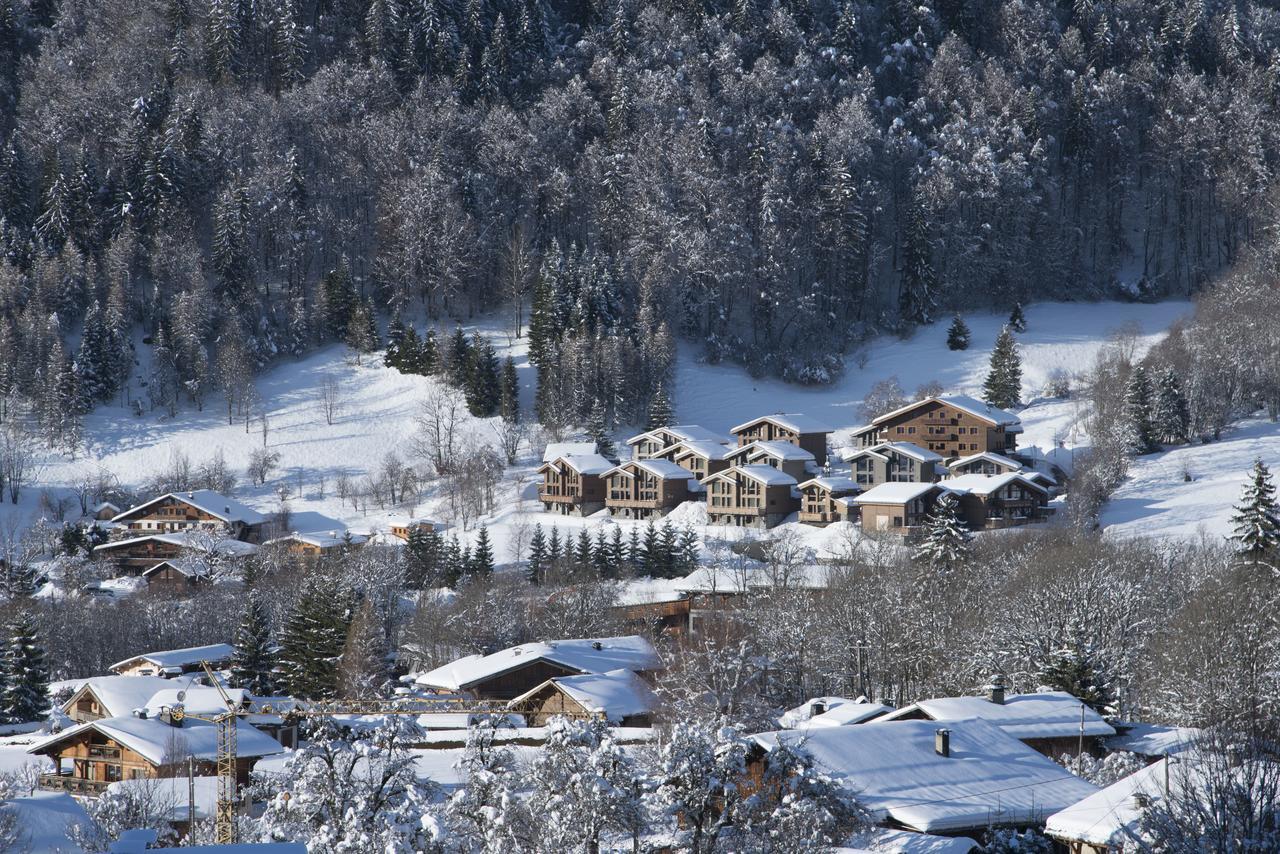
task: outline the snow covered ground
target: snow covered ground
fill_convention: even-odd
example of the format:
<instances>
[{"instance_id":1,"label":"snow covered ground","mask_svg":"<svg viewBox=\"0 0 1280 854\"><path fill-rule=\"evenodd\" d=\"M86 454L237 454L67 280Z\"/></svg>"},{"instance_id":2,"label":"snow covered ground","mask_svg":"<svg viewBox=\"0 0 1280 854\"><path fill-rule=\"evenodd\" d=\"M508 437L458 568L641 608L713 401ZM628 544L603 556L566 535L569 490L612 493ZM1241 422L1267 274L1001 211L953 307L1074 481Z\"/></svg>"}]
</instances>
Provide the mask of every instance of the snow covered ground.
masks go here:
<instances>
[{"instance_id":1,"label":"snow covered ground","mask_svg":"<svg viewBox=\"0 0 1280 854\"><path fill-rule=\"evenodd\" d=\"M385 531L392 522L416 516L445 517L441 500L430 494L416 507L355 507L338 499L334 484L343 473L355 479L376 472L389 450L409 460L420 404L433 380L400 374L370 357L357 366L337 346L270 369L258 382L260 398L268 402L266 445L280 454L280 466L264 486L251 486L243 474L251 450L262 445L261 421L228 423L222 401L212 397L202 412L186 409L171 421L153 412L138 418L123 406L102 407L86 418L87 448L80 456L50 458L36 488L27 490L20 505L0 504L0 523L28 524L39 516L39 493L44 487L55 493L101 466L128 485L137 487L180 451L197 464L219 451L242 478L235 497L268 514L277 508L280 487L288 487L295 531L321 531L346 526L356 531ZM908 394L934 380L949 392L978 392L986 372L990 351L1004 316L976 314L965 317L972 331L972 347L960 353L946 349L947 318L919 330L910 339L879 338L849 358L846 374L832 386L798 387L771 380L754 380L738 366L704 364L685 353L678 364L676 419L722 432L752 417L771 412L804 412L835 427L836 446L861 422L858 405L874 383L894 375ZM1025 430L1022 444L1046 449L1084 445L1081 404L1072 400L1037 400L1048 377L1058 369L1072 375L1090 367L1096 352L1119 330L1130 327L1139 350L1155 342L1174 319L1190 311L1187 302L1155 304L1041 304L1027 308L1028 331L1019 336L1024 368L1024 398L1033 402L1022 414ZM499 562L512 559L514 535L539 520L566 529L616 523L596 518L581 521L537 513L535 474L541 447L527 449L519 466L507 470L498 493L498 509L487 521ZM534 376L522 340L512 341L495 323L477 327L492 338L502 357L510 353L516 361L526 405L532 403ZM327 376L339 380L342 405L332 426L321 413L321 388ZM806 543L817 549L840 546L838 533L794 525ZM674 514L677 524L704 525L702 508L688 505ZM465 427L473 441L494 442L492 427L473 419ZM745 535L739 530L707 528L706 532L728 540Z\"/></svg>"}]
</instances>

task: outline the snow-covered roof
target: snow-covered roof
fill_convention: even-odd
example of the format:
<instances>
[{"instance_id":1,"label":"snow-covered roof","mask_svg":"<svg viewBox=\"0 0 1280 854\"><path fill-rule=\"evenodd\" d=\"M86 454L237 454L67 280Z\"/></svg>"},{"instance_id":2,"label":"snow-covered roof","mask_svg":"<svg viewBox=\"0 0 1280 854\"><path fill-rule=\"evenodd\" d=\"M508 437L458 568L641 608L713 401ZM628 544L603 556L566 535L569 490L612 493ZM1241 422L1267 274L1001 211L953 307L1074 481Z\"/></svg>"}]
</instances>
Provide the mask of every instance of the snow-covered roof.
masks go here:
<instances>
[{"instance_id":1,"label":"snow-covered roof","mask_svg":"<svg viewBox=\"0 0 1280 854\"><path fill-rule=\"evenodd\" d=\"M288 542L295 542L314 546L320 548L336 548L347 544L358 545L365 543L369 537L345 531L331 530L316 532L293 532L287 535L268 541L266 545Z\"/></svg>"},{"instance_id":2,"label":"snow-covered roof","mask_svg":"<svg viewBox=\"0 0 1280 854\"><path fill-rule=\"evenodd\" d=\"M1015 482L1019 483L1040 493L1047 493L1047 489L1042 485L1033 481L1021 473L1017 472L1009 472L997 475L968 474L946 480L940 484L947 490L957 493L971 493L977 495L988 495Z\"/></svg>"},{"instance_id":3,"label":"snow-covered roof","mask_svg":"<svg viewBox=\"0 0 1280 854\"><path fill-rule=\"evenodd\" d=\"M124 676L115 675L95 677L85 680L62 708L64 712L70 714L77 694L87 689L96 697L106 716L111 717L129 714L132 710L144 707L149 699L158 692L172 686L172 681L156 676Z\"/></svg>"},{"instance_id":4,"label":"snow-covered roof","mask_svg":"<svg viewBox=\"0 0 1280 854\"><path fill-rule=\"evenodd\" d=\"M158 691L149 698L143 706L149 716L158 716L164 708L182 705L187 713L199 715L215 715L224 712L227 708L218 690L214 687L197 685L185 686L186 679L169 680L169 686ZM250 698L249 693L243 689L229 688L224 689L234 705L241 708ZM175 687L174 682L180 683Z\"/></svg>"},{"instance_id":5,"label":"snow-covered roof","mask_svg":"<svg viewBox=\"0 0 1280 854\"><path fill-rule=\"evenodd\" d=\"M943 460L942 456L935 452L931 451L909 442L885 442L874 446L873 450L882 451L887 449L923 462L939 462Z\"/></svg>"},{"instance_id":6,"label":"snow-covered roof","mask_svg":"<svg viewBox=\"0 0 1280 854\"><path fill-rule=\"evenodd\" d=\"M676 459L689 454L693 454L711 460L724 460L737 449L730 444L712 441L684 441L673 447L676 449L674 455Z\"/></svg>"},{"instance_id":7,"label":"snow-covered roof","mask_svg":"<svg viewBox=\"0 0 1280 854\"><path fill-rule=\"evenodd\" d=\"M565 456L588 456L597 454L598 450L595 441L584 441L582 442L554 442L547 445L542 458L543 463L552 462Z\"/></svg>"},{"instance_id":8,"label":"snow-covered roof","mask_svg":"<svg viewBox=\"0 0 1280 854\"><path fill-rule=\"evenodd\" d=\"M824 475L812 478L798 485L801 489L813 485L835 492L860 490L862 488L852 478L845 476Z\"/></svg>"},{"instance_id":9,"label":"snow-covered roof","mask_svg":"<svg viewBox=\"0 0 1280 854\"><path fill-rule=\"evenodd\" d=\"M664 431L676 437L679 442L705 442L717 444L723 444L730 441L728 437L723 436L696 424L689 425L678 425L662 427L633 436L627 440L627 445L635 445L647 438L654 438L657 433Z\"/></svg>"},{"instance_id":10,"label":"snow-covered roof","mask_svg":"<svg viewBox=\"0 0 1280 854\"><path fill-rule=\"evenodd\" d=\"M884 720L894 721L923 712L931 721L946 722L977 718L991 723L1014 738L1033 739L1074 737L1081 734L1083 708L1083 734L1087 737L1113 736L1116 731L1093 710L1069 693L1057 691L1007 695L1003 704L995 703L984 697L973 696L938 698L923 700L886 716Z\"/></svg>"},{"instance_id":11,"label":"snow-covered roof","mask_svg":"<svg viewBox=\"0 0 1280 854\"><path fill-rule=\"evenodd\" d=\"M864 448L856 447L846 447L838 449L836 453L844 462L851 462L864 456L873 456L885 461L887 458L881 451L881 446Z\"/></svg>"},{"instance_id":12,"label":"snow-covered roof","mask_svg":"<svg viewBox=\"0 0 1280 854\"><path fill-rule=\"evenodd\" d=\"M146 653L128 658L110 666L110 670L115 671L143 662L152 664L160 668L179 667L196 664L203 660L211 662L220 662L229 660L234 654L235 650L231 644L214 644L202 646Z\"/></svg>"},{"instance_id":13,"label":"snow-covered roof","mask_svg":"<svg viewBox=\"0 0 1280 854\"><path fill-rule=\"evenodd\" d=\"M130 516L142 511L156 503L172 498L226 522L240 522L250 526L265 523L266 517L252 508L212 490L194 490L192 491L168 493L136 506L113 517L112 521L125 521Z\"/></svg>"},{"instance_id":14,"label":"snow-covered roof","mask_svg":"<svg viewBox=\"0 0 1280 854\"><path fill-rule=\"evenodd\" d=\"M629 468L634 467L643 469L652 475L663 480L671 479L680 480L686 480L695 477L692 472L668 460L660 459L649 459L645 460L628 460L604 473L606 477L615 474L621 474L629 477L633 476Z\"/></svg>"},{"instance_id":15,"label":"snow-covered roof","mask_svg":"<svg viewBox=\"0 0 1280 854\"><path fill-rule=\"evenodd\" d=\"M737 593L752 589L764 589L777 588L782 581L777 573L765 566L753 566L741 569L704 565L696 569L683 578L667 582L675 592L683 594L702 592ZM788 572L785 579L786 586L795 589L805 588L820 589L829 586L830 567L818 563L798 567Z\"/></svg>"},{"instance_id":16,"label":"snow-covered roof","mask_svg":"<svg viewBox=\"0 0 1280 854\"><path fill-rule=\"evenodd\" d=\"M832 849L833 854L966 854L979 847L977 842L967 837L950 837L889 828L873 827L854 834L843 846Z\"/></svg>"},{"instance_id":17,"label":"snow-covered roof","mask_svg":"<svg viewBox=\"0 0 1280 854\"><path fill-rule=\"evenodd\" d=\"M168 567L189 578L199 578L208 576L208 569L207 565L198 561L181 558L175 558L162 561L142 573L143 577L147 577L163 570Z\"/></svg>"},{"instance_id":18,"label":"snow-covered roof","mask_svg":"<svg viewBox=\"0 0 1280 854\"><path fill-rule=\"evenodd\" d=\"M70 839L72 825L78 825L87 830L91 827L92 823L83 805L66 792L37 790L28 796L8 798L4 804L16 817L16 829L20 832L17 847L9 850L39 852L59 852L72 850Z\"/></svg>"},{"instance_id":19,"label":"snow-covered roof","mask_svg":"<svg viewBox=\"0 0 1280 854\"><path fill-rule=\"evenodd\" d=\"M878 425L886 421L930 403L935 402L958 409L976 417L983 419L997 426L1004 426L1010 432L1021 432L1021 419L1015 414L993 406L968 395L946 395L927 397L886 413L874 419L871 425Z\"/></svg>"},{"instance_id":20,"label":"snow-covered roof","mask_svg":"<svg viewBox=\"0 0 1280 854\"><path fill-rule=\"evenodd\" d=\"M859 802L879 818L922 832L948 832L1037 823L1045 813L1064 808L1098 791L1096 787L1073 775L1049 759L983 720L958 721L949 726L950 756L941 756L935 749L936 724L927 720L884 723L881 719L862 725L781 731L754 736L768 750L781 741L808 752L819 767L855 792Z\"/></svg>"},{"instance_id":21,"label":"snow-covered roof","mask_svg":"<svg viewBox=\"0 0 1280 854\"><path fill-rule=\"evenodd\" d=\"M1185 751L1193 746L1202 733L1199 728L1181 727L1133 722L1114 723L1117 734L1104 740L1105 747L1111 751L1123 751L1149 757L1160 757Z\"/></svg>"},{"instance_id":22,"label":"snow-covered roof","mask_svg":"<svg viewBox=\"0 0 1280 854\"><path fill-rule=\"evenodd\" d=\"M175 753L175 747L180 745L182 755L190 755L197 759L214 760L217 754L218 725L190 717L184 718L180 726L174 726L152 717L146 718L124 715L77 725L40 741L28 748L27 753L43 753L55 746L88 730L94 730L136 752L154 764L160 764ZM244 721L237 720L237 754L243 757L264 756L280 752L284 749L277 741Z\"/></svg>"},{"instance_id":23,"label":"snow-covered roof","mask_svg":"<svg viewBox=\"0 0 1280 854\"><path fill-rule=\"evenodd\" d=\"M549 467L554 468L558 471L562 465L574 471L580 475L602 475L613 467L613 463L602 456L594 454L575 454L560 456L542 465L540 471Z\"/></svg>"},{"instance_id":24,"label":"snow-covered roof","mask_svg":"<svg viewBox=\"0 0 1280 854\"><path fill-rule=\"evenodd\" d=\"M1013 471L1020 471L1024 468L1022 464L1008 457L989 451L984 451L957 459L946 466L953 470L978 461L986 461Z\"/></svg>"},{"instance_id":25,"label":"snow-covered roof","mask_svg":"<svg viewBox=\"0 0 1280 854\"><path fill-rule=\"evenodd\" d=\"M735 473L740 473L757 481L767 486L794 486L798 483L793 476L771 466L762 464L753 464L749 465L731 467L708 477L706 481L730 478Z\"/></svg>"},{"instance_id":26,"label":"snow-covered roof","mask_svg":"<svg viewBox=\"0 0 1280 854\"><path fill-rule=\"evenodd\" d=\"M818 420L803 414L793 413L789 414L777 413L756 418L732 428L731 433L736 434L764 421L768 421L786 429L802 434L813 433L828 433L835 432L833 428Z\"/></svg>"},{"instance_id":27,"label":"snow-covered roof","mask_svg":"<svg viewBox=\"0 0 1280 854\"><path fill-rule=\"evenodd\" d=\"M877 485L851 499L858 504L905 504L927 494L938 487L938 484L930 483L898 482L891 482Z\"/></svg>"},{"instance_id":28,"label":"snow-covered roof","mask_svg":"<svg viewBox=\"0 0 1280 854\"><path fill-rule=\"evenodd\" d=\"M635 671L655 670L662 667L662 662L651 644L640 635L618 637L575 639L528 643L483 656L471 655L457 660L416 677L417 684L438 689L461 690L537 660L544 660L581 673L603 673L620 668Z\"/></svg>"},{"instance_id":29,"label":"snow-covered roof","mask_svg":"<svg viewBox=\"0 0 1280 854\"><path fill-rule=\"evenodd\" d=\"M855 700L841 697L830 696L812 698L804 703L785 712L778 719L779 725L786 729L803 728L808 725L825 726L848 725L865 722L893 710L892 706L871 702L862 697ZM826 710L815 715L812 710L819 704Z\"/></svg>"},{"instance_id":30,"label":"snow-covered roof","mask_svg":"<svg viewBox=\"0 0 1280 854\"><path fill-rule=\"evenodd\" d=\"M257 552L257 545L228 537L216 537L203 532L182 531L173 533L157 533L110 542L95 547L94 551L107 551L131 546L147 541L161 542L196 551L234 556L247 556Z\"/></svg>"},{"instance_id":31,"label":"snow-covered roof","mask_svg":"<svg viewBox=\"0 0 1280 854\"><path fill-rule=\"evenodd\" d=\"M657 701L652 689L630 669L616 669L603 673L594 673L564 677L554 677L508 703L508 708L512 708L549 684L553 684L589 712L604 715L608 720L616 723L629 716L649 714L656 706Z\"/></svg>"},{"instance_id":32,"label":"snow-covered roof","mask_svg":"<svg viewBox=\"0 0 1280 854\"><path fill-rule=\"evenodd\" d=\"M815 461L816 457L810 452L790 442L773 440L769 441L755 441L734 450L727 456L731 458L741 456L751 457L757 455L767 456L786 461L803 461L808 462Z\"/></svg>"}]
</instances>

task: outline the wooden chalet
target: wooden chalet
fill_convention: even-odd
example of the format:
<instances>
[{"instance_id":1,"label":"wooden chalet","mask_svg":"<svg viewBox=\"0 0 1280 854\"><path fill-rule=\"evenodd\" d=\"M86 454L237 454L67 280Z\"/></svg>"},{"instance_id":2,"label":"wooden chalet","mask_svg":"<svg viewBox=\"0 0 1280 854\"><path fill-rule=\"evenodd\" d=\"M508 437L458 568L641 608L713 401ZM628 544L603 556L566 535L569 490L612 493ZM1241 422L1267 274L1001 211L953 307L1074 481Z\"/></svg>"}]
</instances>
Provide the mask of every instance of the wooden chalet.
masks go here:
<instances>
[{"instance_id":1,"label":"wooden chalet","mask_svg":"<svg viewBox=\"0 0 1280 854\"><path fill-rule=\"evenodd\" d=\"M103 501L96 506L93 510L93 519L97 521L110 521L120 514L121 510L118 506L111 502L107 501Z\"/></svg>"},{"instance_id":2,"label":"wooden chalet","mask_svg":"<svg viewBox=\"0 0 1280 854\"><path fill-rule=\"evenodd\" d=\"M652 725L652 713L657 706L656 697L647 683L631 671L619 669L601 674L589 674L552 678L508 702L507 709L523 716L528 726L545 726L552 717L561 716L583 719L602 719L613 725L628 727L646 727Z\"/></svg>"},{"instance_id":3,"label":"wooden chalet","mask_svg":"<svg viewBox=\"0 0 1280 854\"><path fill-rule=\"evenodd\" d=\"M689 483L696 480L692 472L670 461L652 458L626 461L604 473L606 507L611 516L632 519L651 519L664 516L689 498Z\"/></svg>"},{"instance_id":4,"label":"wooden chalet","mask_svg":"<svg viewBox=\"0 0 1280 854\"><path fill-rule=\"evenodd\" d=\"M717 434L698 425L676 425L657 428L634 436L626 441L631 450L631 458L637 460L658 457L664 450L685 442L706 442L716 444L726 444L730 442L729 438Z\"/></svg>"},{"instance_id":5,"label":"wooden chalet","mask_svg":"<svg viewBox=\"0 0 1280 854\"><path fill-rule=\"evenodd\" d=\"M779 441L791 443L805 449L814 455L817 466L826 466L828 455L827 451L828 437L834 429L803 414L775 414L760 417L734 427L731 431L740 447L759 441Z\"/></svg>"},{"instance_id":6,"label":"wooden chalet","mask_svg":"<svg viewBox=\"0 0 1280 854\"><path fill-rule=\"evenodd\" d=\"M196 530L213 532L225 530L235 539L251 542L259 542L266 519L263 515L241 503L211 490L194 490L163 495L118 514L111 520L117 524L137 533L168 533Z\"/></svg>"},{"instance_id":7,"label":"wooden chalet","mask_svg":"<svg viewBox=\"0 0 1280 854\"><path fill-rule=\"evenodd\" d=\"M344 531L331 530L324 532L302 533L296 532L268 541L264 546L275 546L300 557L315 558L329 554L338 554L361 547L368 541L366 536Z\"/></svg>"},{"instance_id":8,"label":"wooden chalet","mask_svg":"<svg viewBox=\"0 0 1280 854\"><path fill-rule=\"evenodd\" d=\"M603 475L614 467L610 461L599 455L568 455L543 464L537 471L544 478L539 490L539 499L543 504L546 511L569 515L588 516L605 508L606 491Z\"/></svg>"},{"instance_id":9,"label":"wooden chalet","mask_svg":"<svg viewBox=\"0 0 1280 854\"><path fill-rule=\"evenodd\" d=\"M849 521L848 515L852 502L837 500L854 496L861 492L862 488L849 477L837 476L821 476L807 480L799 485L800 499L799 522L821 526L840 521Z\"/></svg>"},{"instance_id":10,"label":"wooden chalet","mask_svg":"<svg viewBox=\"0 0 1280 854\"><path fill-rule=\"evenodd\" d=\"M215 668L229 664L235 652L234 646L227 644L213 644L202 646L145 653L131 657L111 665L109 669L112 673L125 676L173 676L202 671L201 662L206 662Z\"/></svg>"},{"instance_id":11,"label":"wooden chalet","mask_svg":"<svg viewBox=\"0 0 1280 854\"><path fill-rule=\"evenodd\" d=\"M210 579L207 565L202 562L185 558L175 558L164 560L141 573L147 584L149 590L161 592L186 593L209 583Z\"/></svg>"},{"instance_id":12,"label":"wooden chalet","mask_svg":"<svg viewBox=\"0 0 1280 854\"><path fill-rule=\"evenodd\" d=\"M63 713L76 723L84 723L105 718L129 715L133 710L144 707L149 699L160 691L171 687L174 683L167 679L154 675L111 676L94 677L84 681L60 707Z\"/></svg>"},{"instance_id":13,"label":"wooden chalet","mask_svg":"<svg viewBox=\"0 0 1280 854\"><path fill-rule=\"evenodd\" d=\"M803 479L810 475L816 467L816 458L811 452L795 444L788 442L774 440L752 442L730 451L726 458L730 467L760 464L773 467L790 475L798 480Z\"/></svg>"},{"instance_id":14,"label":"wooden chalet","mask_svg":"<svg viewBox=\"0 0 1280 854\"><path fill-rule=\"evenodd\" d=\"M910 442L952 460L986 451L1004 455L1016 451L1017 435L1022 432L1021 422L1017 415L964 395L929 397L880 416L854 433L855 442L866 449L885 442Z\"/></svg>"},{"instance_id":15,"label":"wooden chalet","mask_svg":"<svg viewBox=\"0 0 1280 854\"><path fill-rule=\"evenodd\" d=\"M798 484L793 476L770 466L757 464L730 468L709 477L705 480L708 517L710 524L732 525L751 527L772 527L784 521L787 516L799 509L799 500L795 491Z\"/></svg>"},{"instance_id":16,"label":"wooden chalet","mask_svg":"<svg viewBox=\"0 0 1280 854\"><path fill-rule=\"evenodd\" d=\"M246 558L257 552L256 545L207 532L189 530L176 533L151 534L112 541L95 547L93 551L95 558L112 561L118 574L137 576L165 561L173 561L192 553L229 561Z\"/></svg>"},{"instance_id":17,"label":"wooden chalet","mask_svg":"<svg viewBox=\"0 0 1280 854\"><path fill-rule=\"evenodd\" d=\"M970 527L979 530L1001 529L1045 520L1049 513L1049 493L1046 487L1017 471L996 475L969 474L944 481L941 485L958 497L958 516Z\"/></svg>"},{"instance_id":18,"label":"wooden chalet","mask_svg":"<svg viewBox=\"0 0 1280 854\"><path fill-rule=\"evenodd\" d=\"M388 529L391 535L407 542L414 531L420 529L427 531L440 531L445 529L445 524L422 518L399 522L393 522Z\"/></svg>"},{"instance_id":19,"label":"wooden chalet","mask_svg":"<svg viewBox=\"0 0 1280 854\"><path fill-rule=\"evenodd\" d=\"M700 483L709 476L729 468L728 455L733 452L735 446L718 442L696 441L685 441L669 447L658 453L654 458L668 460L690 471Z\"/></svg>"},{"instance_id":20,"label":"wooden chalet","mask_svg":"<svg viewBox=\"0 0 1280 854\"><path fill-rule=\"evenodd\" d=\"M857 484L865 489L885 483L925 483L938 481L942 455L909 442L884 442L868 448L843 449L841 457L849 464L851 476Z\"/></svg>"},{"instance_id":21,"label":"wooden chalet","mask_svg":"<svg viewBox=\"0 0 1280 854\"><path fill-rule=\"evenodd\" d=\"M860 513L862 529L867 532L890 532L902 535L910 534L922 525L938 499L945 491L942 486L932 483L917 483L899 482L881 484L851 498Z\"/></svg>"}]
</instances>

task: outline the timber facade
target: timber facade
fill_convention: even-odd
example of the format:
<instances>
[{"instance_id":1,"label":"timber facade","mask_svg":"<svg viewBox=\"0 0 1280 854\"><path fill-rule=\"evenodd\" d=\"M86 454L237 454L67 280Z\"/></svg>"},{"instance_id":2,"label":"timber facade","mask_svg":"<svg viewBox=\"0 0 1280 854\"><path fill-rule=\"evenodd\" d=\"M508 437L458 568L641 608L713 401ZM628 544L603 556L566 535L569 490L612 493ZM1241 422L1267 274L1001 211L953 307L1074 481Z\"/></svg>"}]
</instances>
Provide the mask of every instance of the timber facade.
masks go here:
<instances>
[{"instance_id":1,"label":"timber facade","mask_svg":"<svg viewBox=\"0 0 1280 854\"><path fill-rule=\"evenodd\" d=\"M604 475L606 506L611 516L629 519L651 519L664 516L689 498L688 484L693 475L682 467L664 460L633 460L621 464Z\"/></svg>"},{"instance_id":2,"label":"timber facade","mask_svg":"<svg viewBox=\"0 0 1280 854\"><path fill-rule=\"evenodd\" d=\"M799 510L799 501L792 491L797 485L795 478L765 466L733 467L710 477L705 482L709 523L750 527L771 527L780 523L790 514Z\"/></svg>"}]
</instances>

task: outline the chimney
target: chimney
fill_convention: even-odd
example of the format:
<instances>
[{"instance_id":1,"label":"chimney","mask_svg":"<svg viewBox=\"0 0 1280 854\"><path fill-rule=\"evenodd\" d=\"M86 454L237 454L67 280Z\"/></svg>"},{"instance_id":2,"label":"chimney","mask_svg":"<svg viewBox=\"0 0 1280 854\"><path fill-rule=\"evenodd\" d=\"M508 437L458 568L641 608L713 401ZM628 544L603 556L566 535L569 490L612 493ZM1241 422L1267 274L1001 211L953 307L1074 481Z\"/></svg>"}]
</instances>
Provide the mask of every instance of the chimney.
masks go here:
<instances>
[{"instance_id":1,"label":"chimney","mask_svg":"<svg viewBox=\"0 0 1280 854\"><path fill-rule=\"evenodd\" d=\"M823 700L818 700L810 703L810 715L811 717L823 714L827 711L827 703Z\"/></svg>"},{"instance_id":2,"label":"chimney","mask_svg":"<svg viewBox=\"0 0 1280 854\"><path fill-rule=\"evenodd\" d=\"M603 649L603 644L599 641L592 641L592 648L597 651Z\"/></svg>"},{"instance_id":3,"label":"chimney","mask_svg":"<svg viewBox=\"0 0 1280 854\"><path fill-rule=\"evenodd\" d=\"M159 717L161 722L170 726L179 728L183 726L184 712L184 708L182 704L175 704L175 705L162 707Z\"/></svg>"},{"instance_id":4,"label":"chimney","mask_svg":"<svg viewBox=\"0 0 1280 854\"><path fill-rule=\"evenodd\" d=\"M1150 798L1145 792L1135 792L1132 797L1134 807L1140 811L1145 810L1150 806L1151 802Z\"/></svg>"},{"instance_id":5,"label":"chimney","mask_svg":"<svg viewBox=\"0 0 1280 854\"><path fill-rule=\"evenodd\" d=\"M987 685L988 699L992 704L1005 705L1005 685L1003 677L998 674L992 677L991 684Z\"/></svg>"},{"instance_id":6,"label":"chimney","mask_svg":"<svg viewBox=\"0 0 1280 854\"><path fill-rule=\"evenodd\" d=\"M944 728L935 730L935 751L937 755L946 758L950 758L950 730Z\"/></svg>"}]
</instances>

